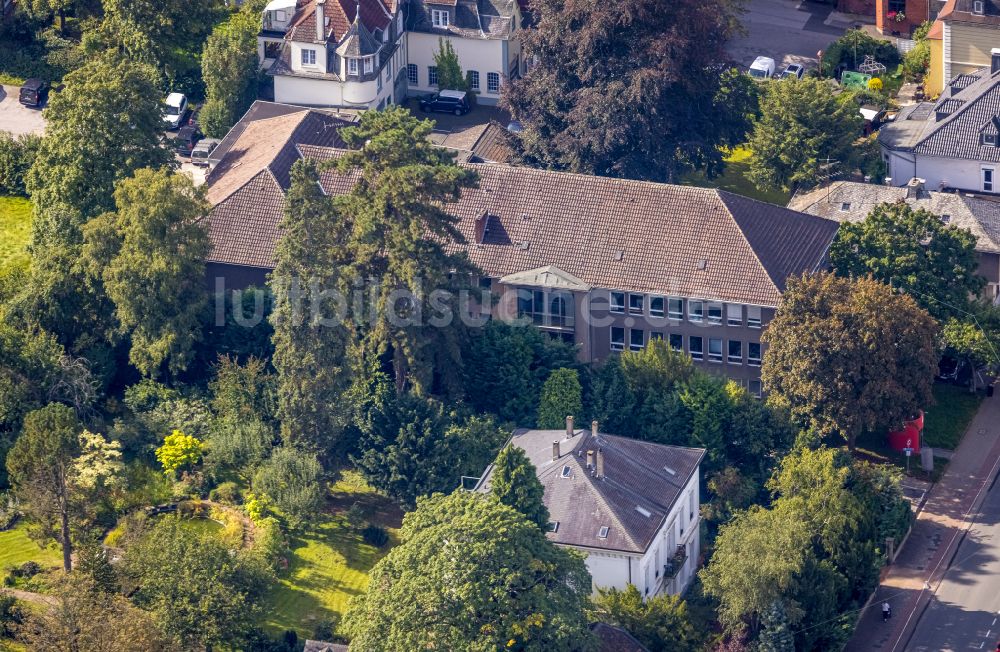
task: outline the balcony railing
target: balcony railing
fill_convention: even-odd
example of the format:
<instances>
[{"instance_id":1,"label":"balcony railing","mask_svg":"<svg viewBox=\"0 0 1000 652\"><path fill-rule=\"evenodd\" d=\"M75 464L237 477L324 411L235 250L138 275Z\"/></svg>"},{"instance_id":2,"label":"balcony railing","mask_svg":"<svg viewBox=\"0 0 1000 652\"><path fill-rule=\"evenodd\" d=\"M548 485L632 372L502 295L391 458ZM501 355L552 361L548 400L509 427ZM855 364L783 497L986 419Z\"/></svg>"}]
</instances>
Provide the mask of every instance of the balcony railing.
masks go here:
<instances>
[{"instance_id":1,"label":"balcony railing","mask_svg":"<svg viewBox=\"0 0 1000 652\"><path fill-rule=\"evenodd\" d=\"M674 578L679 573L687 558L687 550L686 545L678 545L675 554L671 558L664 566L664 581Z\"/></svg>"},{"instance_id":2,"label":"balcony railing","mask_svg":"<svg viewBox=\"0 0 1000 652\"><path fill-rule=\"evenodd\" d=\"M575 324L575 317L572 315L564 315L519 311L519 317L530 319L534 325L543 327L564 328L574 328Z\"/></svg>"}]
</instances>

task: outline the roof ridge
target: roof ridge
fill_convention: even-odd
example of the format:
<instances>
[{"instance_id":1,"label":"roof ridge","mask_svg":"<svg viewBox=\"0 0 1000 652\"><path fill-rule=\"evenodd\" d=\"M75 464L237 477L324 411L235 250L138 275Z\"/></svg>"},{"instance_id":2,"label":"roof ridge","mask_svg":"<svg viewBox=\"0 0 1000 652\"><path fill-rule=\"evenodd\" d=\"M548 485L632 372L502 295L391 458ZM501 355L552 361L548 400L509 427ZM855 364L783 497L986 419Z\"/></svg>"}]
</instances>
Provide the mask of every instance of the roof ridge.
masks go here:
<instances>
[{"instance_id":1,"label":"roof ridge","mask_svg":"<svg viewBox=\"0 0 1000 652\"><path fill-rule=\"evenodd\" d=\"M484 162L480 163L467 163L471 165L503 169L511 169L532 174L541 174L546 175L553 174L590 180L596 179L631 186L648 187L659 187L680 188L705 194L718 194L719 190L714 188L704 188L697 186L648 180L641 180L606 176L561 170L543 169L526 166L516 166L507 164L491 162ZM761 202L771 206L777 205Z\"/></svg>"},{"instance_id":2,"label":"roof ridge","mask_svg":"<svg viewBox=\"0 0 1000 652\"><path fill-rule=\"evenodd\" d=\"M267 172L271 178L284 195L284 192L277 180L271 172L268 166L266 166L251 176L239 186L235 188L220 199L212 204L212 210L232 198L237 193L242 190L248 185L256 179L263 173Z\"/></svg>"}]
</instances>

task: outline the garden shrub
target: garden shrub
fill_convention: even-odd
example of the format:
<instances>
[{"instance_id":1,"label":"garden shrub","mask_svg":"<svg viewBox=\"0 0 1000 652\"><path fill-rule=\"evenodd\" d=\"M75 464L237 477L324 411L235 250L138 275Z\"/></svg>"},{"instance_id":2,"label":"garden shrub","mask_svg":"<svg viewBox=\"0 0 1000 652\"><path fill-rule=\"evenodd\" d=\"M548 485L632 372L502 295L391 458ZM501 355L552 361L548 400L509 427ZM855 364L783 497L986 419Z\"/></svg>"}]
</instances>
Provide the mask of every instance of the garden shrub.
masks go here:
<instances>
[{"instance_id":1,"label":"garden shrub","mask_svg":"<svg viewBox=\"0 0 1000 652\"><path fill-rule=\"evenodd\" d=\"M42 571L41 567L37 562L29 560L23 563L10 571L11 575L18 578L30 578L36 575Z\"/></svg>"},{"instance_id":2,"label":"garden shrub","mask_svg":"<svg viewBox=\"0 0 1000 652\"><path fill-rule=\"evenodd\" d=\"M209 518L222 524L222 528L218 534L221 540L229 546L233 548L241 548L243 544L244 534L244 526L241 517L232 510L218 507L212 507L209 513Z\"/></svg>"},{"instance_id":3,"label":"garden shrub","mask_svg":"<svg viewBox=\"0 0 1000 652\"><path fill-rule=\"evenodd\" d=\"M388 532L382 527L374 525L370 525L362 530L362 537L365 542L376 547L380 548L387 544L389 540Z\"/></svg>"},{"instance_id":4,"label":"garden shrub","mask_svg":"<svg viewBox=\"0 0 1000 652\"><path fill-rule=\"evenodd\" d=\"M286 539L277 518L270 516L254 522L254 539L252 551L273 568L277 568L279 561L288 554L288 547Z\"/></svg>"},{"instance_id":5,"label":"garden shrub","mask_svg":"<svg viewBox=\"0 0 1000 652\"><path fill-rule=\"evenodd\" d=\"M844 70L856 70L863 62L866 55L872 55L876 61L886 66L887 71L895 70L901 61L900 53L890 41L875 38L860 29L852 29L831 44L824 53L822 59L822 67L824 75L839 77L839 73Z\"/></svg>"},{"instance_id":6,"label":"garden shrub","mask_svg":"<svg viewBox=\"0 0 1000 652\"><path fill-rule=\"evenodd\" d=\"M7 492L0 492L0 531L7 530L15 524L20 514L19 505L13 493Z\"/></svg>"},{"instance_id":7,"label":"garden shrub","mask_svg":"<svg viewBox=\"0 0 1000 652\"><path fill-rule=\"evenodd\" d=\"M210 500L235 505L239 503L241 498L239 486L234 482L228 481L220 484L211 490L209 494Z\"/></svg>"},{"instance_id":8,"label":"garden shrub","mask_svg":"<svg viewBox=\"0 0 1000 652\"><path fill-rule=\"evenodd\" d=\"M41 141L41 137L33 134L25 134L16 137L6 131L0 131L0 195L26 195L24 180L26 174L33 162Z\"/></svg>"}]
</instances>

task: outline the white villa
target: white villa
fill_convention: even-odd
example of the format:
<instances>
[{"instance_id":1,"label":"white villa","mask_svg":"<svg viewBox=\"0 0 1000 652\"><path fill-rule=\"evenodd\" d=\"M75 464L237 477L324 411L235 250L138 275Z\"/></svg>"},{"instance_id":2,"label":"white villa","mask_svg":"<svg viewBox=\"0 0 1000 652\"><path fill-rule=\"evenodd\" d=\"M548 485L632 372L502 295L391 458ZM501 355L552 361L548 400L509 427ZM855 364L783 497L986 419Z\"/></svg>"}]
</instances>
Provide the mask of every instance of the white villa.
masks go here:
<instances>
[{"instance_id":1,"label":"white villa","mask_svg":"<svg viewBox=\"0 0 1000 652\"><path fill-rule=\"evenodd\" d=\"M535 466L544 488L544 501L552 519L547 537L556 544L576 549L586 554L586 564L592 576L594 589L635 585L644 597L684 593L694 576L700 552L699 518L699 465L706 452L702 449L668 446L601 433L595 420L590 430L573 428L573 418L568 416L566 430L516 430L508 444L522 448ZM483 493L490 490L493 465L489 466L474 489Z\"/></svg>"}]
</instances>

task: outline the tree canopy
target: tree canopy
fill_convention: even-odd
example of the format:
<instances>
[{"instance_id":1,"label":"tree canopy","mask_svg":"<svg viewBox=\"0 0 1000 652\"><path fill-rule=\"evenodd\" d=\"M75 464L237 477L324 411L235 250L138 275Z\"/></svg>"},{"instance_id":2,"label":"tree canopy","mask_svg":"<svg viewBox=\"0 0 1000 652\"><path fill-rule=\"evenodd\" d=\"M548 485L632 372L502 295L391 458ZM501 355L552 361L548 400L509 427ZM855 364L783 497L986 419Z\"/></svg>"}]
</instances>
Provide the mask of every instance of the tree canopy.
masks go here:
<instances>
[{"instance_id":1,"label":"tree canopy","mask_svg":"<svg viewBox=\"0 0 1000 652\"><path fill-rule=\"evenodd\" d=\"M748 177L759 189L778 189L789 191L797 188L814 186L837 172L843 173L853 171L858 156L853 144L861 134L862 120L855 104L838 102L826 81L807 77L799 80L779 80L767 85L760 102L760 116L754 120L748 146L753 152Z\"/></svg>"},{"instance_id":2,"label":"tree canopy","mask_svg":"<svg viewBox=\"0 0 1000 652\"><path fill-rule=\"evenodd\" d=\"M538 478L536 469L522 449L512 443L501 450L497 457L491 478L491 492L501 503L517 510L544 531L549 529L549 513L543 501L544 487Z\"/></svg>"},{"instance_id":3,"label":"tree canopy","mask_svg":"<svg viewBox=\"0 0 1000 652\"><path fill-rule=\"evenodd\" d=\"M756 111L756 88L748 75L724 73L725 42L738 30L739 3L727 1L708 4L684 0L666 10L657 0L626 0L621 2L541 0L532 4L533 24L520 32L525 59L533 63L523 78L511 80L503 89L502 103L525 128L511 139L520 158L529 164L608 176L669 181L686 168L706 168L711 175L722 170L721 147L732 147L743 141L748 125L746 117Z\"/></svg>"},{"instance_id":4,"label":"tree canopy","mask_svg":"<svg viewBox=\"0 0 1000 652\"><path fill-rule=\"evenodd\" d=\"M862 222L849 222L842 224L830 249L830 262L838 275L859 277L867 275L909 293L918 304L939 320L951 316L959 316L968 306L971 296L979 295L986 280L977 274L978 256L975 250L976 238L971 232L945 223L937 216L924 209L915 209L904 201L891 204L878 204Z\"/></svg>"},{"instance_id":5,"label":"tree canopy","mask_svg":"<svg viewBox=\"0 0 1000 652\"><path fill-rule=\"evenodd\" d=\"M469 650L592 650L593 641L587 627L586 609L592 584L581 555L550 544L541 530L515 510L486 495L463 492L420 499L416 510L404 516L400 544L374 566L366 593L353 599L344 624L353 646L370 651L436 648Z\"/></svg>"},{"instance_id":6,"label":"tree canopy","mask_svg":"<svg viewBox=\"0 0 1000 652\"><path fill-rule=\"evenodd\" d=\"M788 407L800 426L822 436L841 435L852 450L859 433L897 428L932 402L931 387L937 368L937 326L934 320L907 295L895 293L890 287L872 279L846 279L827 274L790 278L780 307L761 339L769 344L763 358L762 379L773 400Z\"/></svg>"},{"instance_id":7,"label":"tree canopy","mask_svg":"<svg viewBox=\"0 0 1000 652\"><path fill-rule=\"evenodd\" d=\"M437 72L438 87L442 89L459 90L464 91L469 90L469 83L461 68L460 62L449 39L440 37L438 49L433 56Z\"/></svg>"},{"instance_id":8,"label":"tree canopy","mask_svg":"<svg viewBox=\"0 0 1000 652\"><path fill-rule=\"evenodd\" d=\"M281 511L291 526L300 527L320 510L325 494L323 482L323 469L314 454L299 450L292 446L286 445L275 448L270 457L261 464L253 478L252 486L255 492L268 496Z\"/></svg>"},{"instance_id":9,"label":"tree canopy","mask_svg":"<svg viewBox=\"0 0 1000 652\"><path fill-rule=\"evenodd\" d=\"M583 421L582 390L577 370L573 369L560 368L552 371L542 388L539 405L538 428L545 429L556 429L563 426L566 416L575 416Z\"/></svg>"},{"instance_id":10,"label":"tree canopy","mask_svg":"<svg viewBox=\"0 0 1000 652\"><path fill-rule=\"evenodd\" d=\"M257 35L260 30L261 12L251 12L248 5L215 28L207 40L201 58L201 70L206 89L206 100L200 112L200 123L207 137L222 138L251 105L257 96L258 67Z\"/></svg>"}]
</instances>

